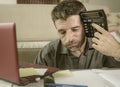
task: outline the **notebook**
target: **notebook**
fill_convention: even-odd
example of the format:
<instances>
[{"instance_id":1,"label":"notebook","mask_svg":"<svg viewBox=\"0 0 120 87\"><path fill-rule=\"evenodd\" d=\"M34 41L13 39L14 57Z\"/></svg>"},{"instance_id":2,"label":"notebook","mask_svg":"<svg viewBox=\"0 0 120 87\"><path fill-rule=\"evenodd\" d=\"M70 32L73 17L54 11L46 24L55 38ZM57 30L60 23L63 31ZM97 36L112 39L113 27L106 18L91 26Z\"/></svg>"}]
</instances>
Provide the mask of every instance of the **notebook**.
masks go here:
<instances>
[{"instance_id":1,"label":"notebook","mask_svg":"<svg viewBox=\"0 0 120 87\"><path fill-rule=\"evenodd\" d=\"M0 79L1 79L14 83L18 85L26 85L32 82L34 82L35 78L39 76L31 76L25 77L20 77L19 70L19 65L22 66L23 64L23 67L38 67L36 68L43 67L47 67L47 66L34 65L27 63L23 62L19 64L18 59L17 45L16 34L16 24L14 23L0 23ZM41 77L42 77L52 74L52 73L57 71L59 70L58 68L48 67L48 69L47 73L43 76L40 76Z\"/></svg>"}]
</instances>

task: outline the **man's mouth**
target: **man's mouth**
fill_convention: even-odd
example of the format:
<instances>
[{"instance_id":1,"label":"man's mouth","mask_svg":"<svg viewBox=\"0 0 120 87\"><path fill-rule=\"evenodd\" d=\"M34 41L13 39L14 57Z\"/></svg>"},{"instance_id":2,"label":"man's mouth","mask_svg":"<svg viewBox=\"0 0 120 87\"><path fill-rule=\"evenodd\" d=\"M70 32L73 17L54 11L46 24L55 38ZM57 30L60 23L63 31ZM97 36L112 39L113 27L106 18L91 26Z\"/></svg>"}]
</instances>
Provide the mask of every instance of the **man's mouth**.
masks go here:
<instances>
[{"instance_id":1,"label":"man's mouth","mask_svg":"<svg viewBox=\"0 0 120 87\"><path fill-rule=\"evenodd\" d=\"M75 43L74 43L67 44L67 47L72 48L72 47L76 47L77 44Z\"/></svg>"},{"instance_id":2,"label":"man's mouth","mask_svg":"<svg viewBox=\"0 0 120 87\"><path fill-rule=\"evenodd\" d=\"M79 47L74 46L72 47L67 48L71 51L78 51L79 49Z\"/></svg>"}]
</instances>

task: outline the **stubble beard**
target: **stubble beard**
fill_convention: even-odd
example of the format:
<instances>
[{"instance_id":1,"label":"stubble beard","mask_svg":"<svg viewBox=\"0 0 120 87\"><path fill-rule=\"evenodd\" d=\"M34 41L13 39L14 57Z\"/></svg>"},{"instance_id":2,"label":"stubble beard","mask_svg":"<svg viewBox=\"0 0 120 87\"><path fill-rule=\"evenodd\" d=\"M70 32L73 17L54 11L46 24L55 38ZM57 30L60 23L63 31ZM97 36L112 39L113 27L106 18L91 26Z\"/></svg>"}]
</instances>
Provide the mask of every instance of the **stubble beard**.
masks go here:
<instances>
[{"instance_id":1,"label":"stubble beard","mask_svg":"<svg viewBox=\"0 0 120 87\"><path fill-rule=\"evenodd\" d=\"M81 44L80 42L79 45L74 47L68 48L71 52L80 51L81 51L81 48L84 43L86 38L85 37L81 40Z\"/></svg>"}]
</instances>

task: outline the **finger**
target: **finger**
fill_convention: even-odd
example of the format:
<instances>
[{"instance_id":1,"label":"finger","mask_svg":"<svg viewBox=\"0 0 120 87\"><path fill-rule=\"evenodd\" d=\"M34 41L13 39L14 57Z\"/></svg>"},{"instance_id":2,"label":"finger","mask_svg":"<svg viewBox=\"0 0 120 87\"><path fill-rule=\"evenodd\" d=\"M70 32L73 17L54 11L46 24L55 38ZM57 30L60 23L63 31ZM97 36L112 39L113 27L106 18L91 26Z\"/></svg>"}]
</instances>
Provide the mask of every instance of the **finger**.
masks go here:
<instances>
[{"instance_id":1,"label":"finger","mask_svg":"<svg viewBox=\"0 0 120 87\"><path fill-rule=\"evenodd\" d=\"M94 33L94 37L95 37L99 39L102 37L102 34L98 33L100 32L96 32Z\"/></svg>"},{"instance_id":2,"label":"finger","mask_svg":"<svg viewBox=\"0 0 120 87\"><path fill-rule=\"evenodd\" d=\"M92 44L92 47L98 51L101 52L101 47L100 46L96 44Z\"/></svg>"},{"instance_id":3,"label":"finger","mask_svg":"<svg viewBox=\"0 0 120 87\"><path fill-rule=\"evenodd\" d=\"M96 38L92 38L92 42L96 44L100 43L98 42L100 41Z\"/></svg>"},{"instance_id":4,"label":"finger","mask_svg":"<svg viewBox=\"0 0 120 87\"><path fill-rule=\"evenodd\" d=\"M92 26L101 33L103 34L107 32L105 29L98 25L94 23L92 23Z\"/></svg>"},{"instance_id":5,"label":"finger","mask_svg":"<svg viewBox=\"0 0 120 87\"><path fill-rule=\"evenodd\" d=\"M99 48L97 44L93 43L92 46L94 49L98 50Z\"/></svg>"}]
</instances>

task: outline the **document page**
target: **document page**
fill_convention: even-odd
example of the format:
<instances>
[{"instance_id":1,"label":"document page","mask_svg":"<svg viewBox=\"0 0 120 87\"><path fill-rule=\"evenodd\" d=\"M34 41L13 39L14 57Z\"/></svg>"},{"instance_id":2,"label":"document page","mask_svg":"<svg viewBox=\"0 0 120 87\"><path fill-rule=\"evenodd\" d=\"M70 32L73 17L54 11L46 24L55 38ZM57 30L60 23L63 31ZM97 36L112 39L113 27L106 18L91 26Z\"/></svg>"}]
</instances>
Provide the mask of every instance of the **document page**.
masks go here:
<instances>
[{"instance_id":1,"label":"document page","mask_svg":"<svg viewBox=\"0 0 120 87\"><path fill-rule=\"evenodd\" d=\"M108 70L99 70L95 69L97 70L92 70L97 73L99 74L97 75L99 75L103 78L107 80L113 84L114 85L116 86L114 87L120 87L120 69Z\"/></svg>"},{"instance_id":2,"label":"document page","mask_svg":"<svg viewBox=\"0 0 120 87\"><path fill-rule=\"evenodd\" d=\"M11 83L7 82L3 80L0 80L0 87L11 87Z\"/></svg>"},{"instance_id":3,"label":"document page","mask_svg":"<svg viewBox=\"0 0 120 87\"><path fill-rule=\"evenodd\" d=\"M55 79L55 83L64 84L78 85L82 85L90 87L115 87L113 84L108 81L104 79L99 75L91 70L82 70L78 71L67 71L66 74L64 70L63 74L61 71L61 74L58 72L54 73L56 74L55 76L53 75ZM60 75L56 76L58 74L57 73ZM69 72L69 76L68 74ZM71 76L70 74L71 72Z\"/></svg>"}]
</instances>

